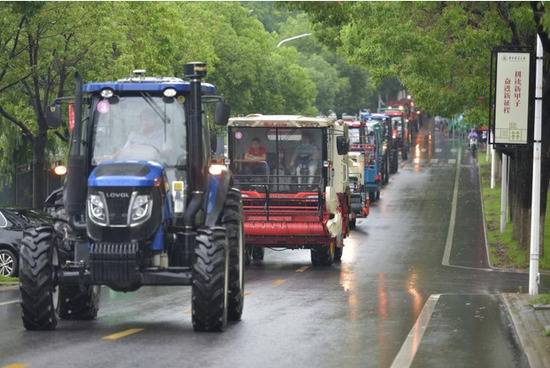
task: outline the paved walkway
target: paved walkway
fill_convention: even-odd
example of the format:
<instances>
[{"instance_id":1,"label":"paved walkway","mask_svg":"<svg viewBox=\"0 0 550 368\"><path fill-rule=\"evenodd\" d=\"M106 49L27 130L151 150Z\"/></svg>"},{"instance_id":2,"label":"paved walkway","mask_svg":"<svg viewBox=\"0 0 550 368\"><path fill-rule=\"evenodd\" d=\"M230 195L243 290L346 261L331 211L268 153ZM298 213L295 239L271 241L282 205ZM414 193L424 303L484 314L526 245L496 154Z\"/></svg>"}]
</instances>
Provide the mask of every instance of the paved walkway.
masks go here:
<instances>
[{"instance_id":1,"label":"paved walkway","mask_svg":"<svg viewBox=\"0 0 550 368\"><path fill-rule=\"evenodd\" d=\"M537 368L550 367L550 336L545 336L545 326L550 326L550 309L540 310L535 310L529 303L530 296L526 294L513 294L502 294L502 299L509 313L520 342L527 357L531 368Z\"/></svg>"}]
</instances>

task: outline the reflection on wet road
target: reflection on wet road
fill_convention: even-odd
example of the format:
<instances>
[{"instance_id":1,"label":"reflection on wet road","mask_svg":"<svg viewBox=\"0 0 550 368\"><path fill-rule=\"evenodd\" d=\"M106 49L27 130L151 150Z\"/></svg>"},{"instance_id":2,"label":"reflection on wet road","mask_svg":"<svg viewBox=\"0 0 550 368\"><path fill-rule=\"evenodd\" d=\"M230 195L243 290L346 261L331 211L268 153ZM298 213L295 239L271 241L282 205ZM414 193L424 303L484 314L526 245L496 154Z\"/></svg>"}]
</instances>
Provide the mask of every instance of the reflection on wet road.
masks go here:
<instances>
[{"instance_id":1,"label":"reflection on wet road","mask_svg":"<svg viewBox=\"0 0 550 368\"><path fill-rule=\"evenodd\" d=\"M415 367L516 367L525 364L523 355L514 343L506 318L501 312L496 292L515 291L528 284L525 274L488 271L479 198L479 185L475 163L460 147L460 142L447 140L438 133L424 130L415 138L411 160L403 164L382 192L381 200L372 207L369 218L359 220L357 228L346 242L341 264L324 269L310 267L309 253L303 250L279 252L267 250L264 264L253 264L247 270L247 296L243 321L231 325L224 334L197 334L192 331L190 311L190 291L187 287L143 288L135 293L117 293L105 288L98 321L84 323L63 321L54 333L26 333L20 324L19 305L1 303L18 300L18 293L12 290L0 292L0 366L14 363L25 364L29 367L152 367L391 367L398 354ZM457 165L460 161L455 227L449 254L449 268L442 265L449 225Z\"/></svg>"}]
</instances>

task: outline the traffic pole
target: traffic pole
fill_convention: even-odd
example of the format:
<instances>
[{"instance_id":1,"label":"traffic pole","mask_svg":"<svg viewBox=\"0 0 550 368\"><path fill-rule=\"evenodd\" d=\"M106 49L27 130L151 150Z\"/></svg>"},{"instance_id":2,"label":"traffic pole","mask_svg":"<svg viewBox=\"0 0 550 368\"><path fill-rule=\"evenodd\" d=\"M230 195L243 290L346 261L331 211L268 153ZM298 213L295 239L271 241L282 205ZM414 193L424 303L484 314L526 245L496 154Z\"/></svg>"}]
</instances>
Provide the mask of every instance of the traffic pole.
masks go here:
<instances>
[{"instance_id":1,"label":"traffic pole","mask_svg":"<svg viewBox=\"0 0 550 368\"><path fill-rule=\"evenodd\" d=\"M532 200L531 207L530 251L529 284L529 295L538 295L539 277L539 258L540 236L540 198L541 176L541 135L542 113L543 57L543 50L541 40L539 35L537 35L536 62L535 102L533 154Z\"/></svg>"},{"instance_id":2,"label":"traffic pole","mask_svg":"<svg viewBox=\"0 0 550 368\"><path fill-rule=\"evenodd\" d=\"M496 151L492 145L491 148L491 169L490 188L494 189L496 185L496 181L497 163L497 158Z\"/></svg>"},{"instance_id":3,"label":"traffic pole","mask_svg":"<svg viewBox=\"0 0 550 368\"><path fill-rule=\"evenodd\" d=\"M486 150L486 161L487 163L489 161L490 147L489 141L490 143L491 130L489 129L487 133Z\"/></svg>"},{"instance_id":4,"label":"traffic pole","mask_svg":"<svg viewBox=\"0 0 550 368\"><path fill-rule=\"evenodd\" d=\"M500 233L503 233L505 229L507 217L508 197L508 192L509 176L508 167L509 157L504 153L502 154L501 177L501 187L500 210Z\"/></svg>"}]
</instances>

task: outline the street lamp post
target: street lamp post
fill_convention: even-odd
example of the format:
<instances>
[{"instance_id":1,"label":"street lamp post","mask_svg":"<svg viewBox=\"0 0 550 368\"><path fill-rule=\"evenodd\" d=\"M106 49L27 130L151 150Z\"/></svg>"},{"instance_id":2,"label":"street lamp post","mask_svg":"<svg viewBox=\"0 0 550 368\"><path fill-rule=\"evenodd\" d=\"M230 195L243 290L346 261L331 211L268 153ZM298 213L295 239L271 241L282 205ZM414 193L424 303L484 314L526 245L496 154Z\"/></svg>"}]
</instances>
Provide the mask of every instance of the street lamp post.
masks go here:
<instances>
[{"instance_id":1,"label":"street lamp post","mask_svg":"<svg viewBox=\"0 0 550 368\"><path fill-rule=\"evenodd\" d=\"M307 37L311 35L311 33L305 33L303 34L302 34L295 36L284 39L277 44L277 47L279 47L285 43L290 41L302 38Z\"/></svg>"}]
</instances>

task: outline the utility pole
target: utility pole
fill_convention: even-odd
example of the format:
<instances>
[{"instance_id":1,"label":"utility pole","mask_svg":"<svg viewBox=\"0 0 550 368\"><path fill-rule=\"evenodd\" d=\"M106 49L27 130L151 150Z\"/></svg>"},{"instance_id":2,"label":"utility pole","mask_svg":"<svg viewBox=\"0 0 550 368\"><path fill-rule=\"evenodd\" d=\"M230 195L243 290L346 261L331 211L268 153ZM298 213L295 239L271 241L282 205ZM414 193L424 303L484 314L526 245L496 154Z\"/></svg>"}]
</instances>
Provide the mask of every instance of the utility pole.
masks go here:
<instances>
[{"instance_id":1,"label":"utility pole","mask_svg":"<svg viewBox=\"0 0 550 368\"><path fill-rule=\"evenodd\" d=\"M543 57L543 52L542 43L539 35L537 33L536 64L535 101L533 156L532 198L531 209L530 249L529 286L529 295L538 295L539 277L539 258L540 236L540 198L541 176L541 147L542 113Z\"/></svg>"}]
</instances>

